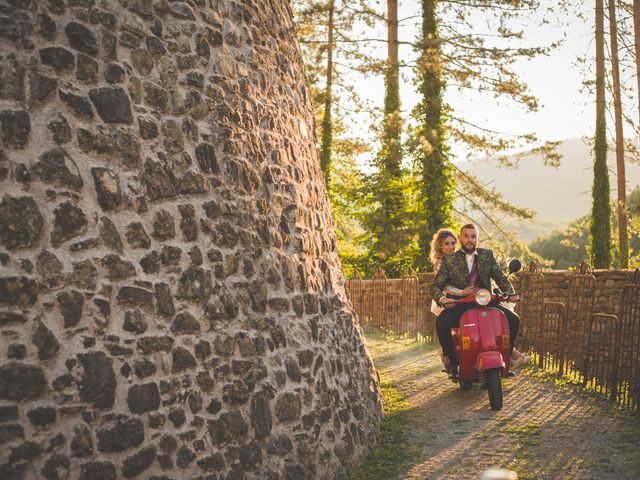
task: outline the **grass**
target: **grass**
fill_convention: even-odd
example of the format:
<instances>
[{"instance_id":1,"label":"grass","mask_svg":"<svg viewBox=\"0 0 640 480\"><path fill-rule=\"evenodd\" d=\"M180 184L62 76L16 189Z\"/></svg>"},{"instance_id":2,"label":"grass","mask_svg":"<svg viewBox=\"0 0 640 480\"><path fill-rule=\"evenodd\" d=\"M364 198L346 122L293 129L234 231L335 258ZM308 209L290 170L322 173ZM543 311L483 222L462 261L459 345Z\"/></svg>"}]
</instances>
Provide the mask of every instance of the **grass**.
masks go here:
<instances>
[{"instance_id":1,"label":"grass","mask_svg":"<svg viewBox=\"0 0 640 480\"><path fill-rule=\"evenodd\" d=\"M407 433L409 404L404 398L400 391L395 388L393 384L388 382L380 384L384 407L384 417L382 421L380 434L377 445L367 458L365 463L345 477L345 480L372 480L393 477L398 471L400 465L406 460L410 458L411 454L406 447L405 437Z\"/></svg>"},{"instance_id":2,"label":"grass","mask_svg":"<svg viewBox=\"0 0 640 480\"><path fill-rule=\"evenodd\" d=\"M512 433L524 435L537 435L541 433L541 429L542 425L539 423L530 423L523 425L516 425L503 429L503 432L508 433Z\"/></svg>"},{"instance_id":3,"label":"grass","mask_svg":"<svg viewBox=\"0 0 640 480\"><path fill-rule=\"evenodd\" d=\"M344 480L374 480L396 478L401 474L401 468L409 462L416 453L412 450L419 446L408 447L409 442L407 437L410 419L410 405L399 388L399 381L391 377L384 367L385 363L394 365L403 358L414 358L432 350L434 346L403 335L398 335L391 331L385 331L364 325L364 333L379 370L381 378L380 388L383 400L383 417L377 444L361 466L346 476ZM417 381L408 380L401 384L406 396L422 388ZM425 368L424 364L413 366L405 366L402 372L410 374L424 373Z\"/></svg>"}]
</instances>

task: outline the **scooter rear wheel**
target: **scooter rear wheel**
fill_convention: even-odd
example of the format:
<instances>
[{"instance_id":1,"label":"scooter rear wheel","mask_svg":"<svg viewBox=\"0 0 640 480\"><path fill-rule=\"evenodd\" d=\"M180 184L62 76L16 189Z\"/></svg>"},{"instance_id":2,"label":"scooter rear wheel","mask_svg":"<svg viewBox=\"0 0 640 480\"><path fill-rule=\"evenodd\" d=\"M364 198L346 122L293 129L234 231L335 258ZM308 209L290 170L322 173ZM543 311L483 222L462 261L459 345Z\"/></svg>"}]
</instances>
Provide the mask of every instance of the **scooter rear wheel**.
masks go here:
<instances>
[{"instance_id":1,"label":"scooter rear wheel","mask_svg":"<svg viewBox=\"0 0 640 480\"><path fill-rule=\"evenodd\" d=\"M500 410L503 405L503 395L501 381L501 373L499 368L496 368L485 371L485 379L487 384L488 394L490 406L492 410Z\"/></svg>"}]
</instances>

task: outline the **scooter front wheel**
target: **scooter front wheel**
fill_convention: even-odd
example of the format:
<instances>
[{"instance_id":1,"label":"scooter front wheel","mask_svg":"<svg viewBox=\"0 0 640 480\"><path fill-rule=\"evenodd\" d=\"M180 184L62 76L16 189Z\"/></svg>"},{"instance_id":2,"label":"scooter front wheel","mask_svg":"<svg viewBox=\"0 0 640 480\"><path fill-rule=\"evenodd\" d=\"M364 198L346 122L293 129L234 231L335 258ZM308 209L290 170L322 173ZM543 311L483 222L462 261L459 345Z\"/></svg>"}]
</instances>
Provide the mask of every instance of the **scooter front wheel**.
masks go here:
<instances>
[{"instance_id":1,"label":"scooter front wheel","mask_svg":"<svg viewBox=\"0 0 640 480\"><path fill-rule=\"evenodd\" d=\"M503 405L503 395L501 381L501 368L496 368L485 371L485 379L487 384L488 394L490 406L492 410L500 410Z\"/></svg>"}]
</instances>

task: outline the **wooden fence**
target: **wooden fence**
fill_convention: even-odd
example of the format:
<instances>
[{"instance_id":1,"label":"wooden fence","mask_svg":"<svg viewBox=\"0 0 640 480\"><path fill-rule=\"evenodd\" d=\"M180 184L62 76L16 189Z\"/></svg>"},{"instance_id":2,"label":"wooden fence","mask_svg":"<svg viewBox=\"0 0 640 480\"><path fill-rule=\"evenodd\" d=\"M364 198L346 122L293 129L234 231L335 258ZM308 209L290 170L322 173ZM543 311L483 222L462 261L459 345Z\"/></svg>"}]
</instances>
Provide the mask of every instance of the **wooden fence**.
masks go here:
<instances>
[{"instance_id":1,"label":"wooden fence","mask_svg":"<svg viewBox=\"0 0 640 480\"><path fill-rule=\"evenodd\" d=\"M629 284L623 290L617 315L594 312L596 280L589 265L583 263L575 269L569 283L567 298L562 302L546 302L544 274L535 263L518 275L516 283L521 299L516 308L521 320L518 345L521 350L532 353L539 367L553 371L560 377L564 377L609 397L611 401L634 411L640 410L640 271L636 270ZM433 275L410 275L401 279L387 279L383 271L378 271L372 280L363 280L357 275L348 280L347 285L350 298L361 322L402 335L413 337L420 342L437 342L435 331L435 317L431 312Z\"/></svg>"}]
</instances>

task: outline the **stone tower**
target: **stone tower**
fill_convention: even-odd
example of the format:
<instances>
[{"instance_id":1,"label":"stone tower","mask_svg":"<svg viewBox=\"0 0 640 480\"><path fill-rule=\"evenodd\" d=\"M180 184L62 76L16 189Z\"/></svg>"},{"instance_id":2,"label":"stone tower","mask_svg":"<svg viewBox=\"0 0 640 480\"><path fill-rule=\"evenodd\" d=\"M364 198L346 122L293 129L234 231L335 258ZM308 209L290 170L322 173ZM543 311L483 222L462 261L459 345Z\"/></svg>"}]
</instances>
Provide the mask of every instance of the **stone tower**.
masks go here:
<instances>
[{"instance_id":1,"label":"stone tower","mask_svg":"<svg viewBox=\"0 0 640 480\"><path fill-rule=\"evenodd\" d=\"M313 116L288 0L0 0L0 477L4 479L275 479L336 478L362 460L375 442L381 416L378 384L344 289L328 201L314 143Z\"/></svg>"}]
</instances>

